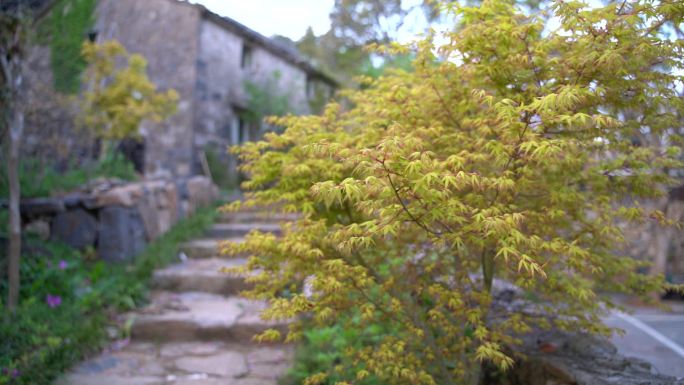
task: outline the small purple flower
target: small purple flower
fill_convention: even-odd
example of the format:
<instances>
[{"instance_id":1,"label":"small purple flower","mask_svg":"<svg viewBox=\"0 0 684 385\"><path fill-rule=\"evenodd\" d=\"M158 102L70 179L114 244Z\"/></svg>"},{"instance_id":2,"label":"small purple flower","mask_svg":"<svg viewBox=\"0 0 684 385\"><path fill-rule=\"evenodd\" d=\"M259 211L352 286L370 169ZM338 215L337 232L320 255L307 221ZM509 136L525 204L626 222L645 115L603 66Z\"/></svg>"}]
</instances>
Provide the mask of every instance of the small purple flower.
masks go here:
<instances>
[{"instance_id":1,"label":"small purple flower","mask_svg":"<svg viewBox=\"0 0 684 385\"><path fill-rule=\"evenodd\" d=\"M120 350L129 345L130 341L130 339L126 338L127 339L118 340L114 342L111 346L112 349L116 351Z\"/></svg>"},{"instance_id":2,"label":"small purple flower","mask_svg":"<svg viewBox=\"0 0 684 385\"><path fill-rule=\"evenodd\" d=\"M13 369L12 374L12 378L18 378L21 374L21 372L17 369Z\"/></svg>"},{"instance_id":3,"label":"small purple flower","mask_svg":"<svg viewBox=\"0 0 684 385\"><path fill-rule=\"evenodd\" d=\"M62 304L62 299L60 296L48 294L46 298L47 303L50 308L54 308Z\"/></svg>"},{"instance_id":4,"label":"small purple flower","mask_svg":"<svg viewBox=\"0 0 684 385\"><path fill-rule=\"evenodd\" d=\"M60 270L64 270L68 267L68 263L64 260L60 260L58 267Z\"/></svg>"}]
</instances>

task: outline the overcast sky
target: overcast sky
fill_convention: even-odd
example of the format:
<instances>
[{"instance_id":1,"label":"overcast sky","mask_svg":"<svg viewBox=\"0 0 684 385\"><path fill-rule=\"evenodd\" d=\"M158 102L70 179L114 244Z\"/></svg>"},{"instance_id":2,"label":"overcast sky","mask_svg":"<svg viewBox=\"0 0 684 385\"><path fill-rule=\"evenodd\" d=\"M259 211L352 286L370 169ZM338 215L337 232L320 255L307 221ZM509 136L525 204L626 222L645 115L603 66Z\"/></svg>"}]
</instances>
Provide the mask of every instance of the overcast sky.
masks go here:
<instances>
[{"instance_id":1,"label":"overcast sky","mask_svg":"<svg viewBox=\"0 0 684 385\"><path fill-rule=\"evenodd\" d=\"M203 5L213 12L223 16L227 16L268 37L276 34L285 36L295 41L300 39L310 25L313 29L315 34L320 35L328 31L330 27L329 15L335 0L189 0ZM404 24L397 36L398 40L405 42L413 39L416 34L423 31L426 26L425 17L419 9L415 9L405 20ZM404 6L411 7L420 4L423 0L409 0L404 2Z\"/></svg>"},{"instance_id":2,"label":"overcast sky","mask_svg":"<svg viewBox=\"0 0 684 385\"><path fill-rule=\"evenodd\" d=\"M329 14L333 6L333 0L191 0L193 2L202 4L215 13L229 17L266 36L278 34L297 40L303 36L308 26L312 27L317 36L328 31L330 26Z\"/></svg>"}]
</instances>

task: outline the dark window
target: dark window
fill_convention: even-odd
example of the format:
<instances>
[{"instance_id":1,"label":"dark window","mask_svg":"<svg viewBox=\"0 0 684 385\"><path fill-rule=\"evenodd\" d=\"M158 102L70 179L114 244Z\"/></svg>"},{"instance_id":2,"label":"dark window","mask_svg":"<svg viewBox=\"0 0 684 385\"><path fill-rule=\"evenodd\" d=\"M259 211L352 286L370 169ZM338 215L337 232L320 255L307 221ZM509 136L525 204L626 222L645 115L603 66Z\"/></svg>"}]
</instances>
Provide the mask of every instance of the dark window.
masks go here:
<instances>
[{"instance_id":1,"label":"dark window","mask_svg":"<svg viewBox=\"0 0 684 385\"><path fill-rule=\"evenodd\" d=\"M121 141L118 146L117 150L128 160L133 164L135 170L139 173L144 173L145 151L145 144L144 139L138 139L126 138Z\"/></svg>"},{"instance_id":2,"label":"dark window","mask_svg":"<svg viewBox=\"0 0 684 385\"><path fill-rule=\"evenodd\" d=\"M88 33L88 38L90 42L95 43L97 40L98 34L98 30L94 29L91 29Z\"/></svg>"},{"instance_id":3,"label":"dark window","mask_svg":"<svg viewBox=\"0 0 684 385\"><path fill-rule=\"evenodd\" d=\"M238 131L239 137L239 143L244 143L252 139L251 136L251 124L243 118L241 116L239 119L239 133Z\"/></svg>"},{"instance_id":4,"label":"dark window","mask_svg":"<svg viewBox=\"0 0 684 385\"><path fill-rule=\"evenodd\" d=\"M251 66L252 62L252 56L253 52L252 47L249 46L243 43L242 47L241 60L241 68L248 68Z\"/></svg>"},{"instance_id":5,"label":"dark window","mask_svg":"<svg viewBox=\"0 0 684 385\"><path fill-rule=\"evenodd\" d=\"M306 81L306 95L308 100L313 100L316 96L316 90L315 83L314 79L310 76L307 76Z\"/></svg>"}]
</instances>

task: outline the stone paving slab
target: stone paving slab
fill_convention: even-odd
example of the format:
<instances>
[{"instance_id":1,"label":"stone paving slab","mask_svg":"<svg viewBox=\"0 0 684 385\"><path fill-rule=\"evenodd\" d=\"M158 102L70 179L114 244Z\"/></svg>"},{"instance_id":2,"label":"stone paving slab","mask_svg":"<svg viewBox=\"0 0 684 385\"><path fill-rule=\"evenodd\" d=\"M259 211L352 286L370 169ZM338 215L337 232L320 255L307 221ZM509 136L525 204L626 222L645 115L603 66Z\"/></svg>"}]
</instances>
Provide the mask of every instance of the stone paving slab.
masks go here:
<instances>
[{"instance_id":1,"label":"stone paving slab","mask_svg":"<svg viewBox=\"0 0 684 385\"><path fill-rule=\"evenodd\" d=\"M135 316L131 331L132 337L141 340L194 340L202 332L206 335L220 336L236 324L237 319L244 313L237 300L213 294L194 292L175 293L161 292L153 294L152 303Z\"/></svg>"},{"instance_id":2,"label":"stone paving slab","mask_svg":"<svg viewBox=\"0 0 684 385\"><path fill-rule=\"evenodd\" d=\"M193 259L215 258L219 256L218 248L221 240L210 238L202 238L187 242L181 245L180 249L188 258ZM235 238L225 239L232 242L239 243L244 241L244 237L237 237ZM229 257L223 257L227 259Z\"/></svg>"},{"instance_id":3,"label":"stone paving slab","mask_svg":"<svg viewBox=\"0 0 684 385\"><path fill-rule=\"evenodd\" d=\"M245 283L243 277L233 275L221 272L221 268L226 267L236 267L246 264L246 259L242 258L228 259L208 258L206 259L190 259L181 263L169 266L161 270L157 270L153 275L152 280L152 287L156 289L178 292L188 291L203 292L227 295L233 295L237 294L241 291L249 289L252 285Z\"/></svg>"},{"instance_id":4,"label":"stone paving slab","mask_svg":"<svg viewBox=\"0 0 684 385\"><path fill-rule=\"evenodd\" d=\"M207 232L207 236L211 238L219 238L221 239L239 237L244 236L251 231L257 231L279 235L282 231L280 224L268 222L264 222L262 223L215 223Z\"/></svg>"},{"instance_id":5,"label":"stone paving slab","mask_svg":"<svg viewBox=\"0 0 684 385\"><path fill-rule=\"evenodd\" d=\"M244 355L238 352L228 351L208 356L196 357L191 356L178 358L174 363L176 368L183 371L191 373L204 373L208 375L217 376L223 378L238 378L246 376L249 372Z\"/></svg>"},{"instance_id":6,"label":"stone paving slab","mask_svg":"<svg viewBox=\"0 0 684 385\"><path fill-rule=\"evenodd\" d=\"M282 331L286 330L286 323L269 322L261 320L259 313L267 305L238 297L227 297L215 294L196 292L171 293L166 292L160 292L153 295L152 303L136 315L131 330L131 334L136 340L147 341L186 341L199 340L203 341L216 340L250 342L254 335L272 327L276 328Z\"/></svg>"},{"instance_id":7,"label":"stone paving slab","mask_svg":"<svg viewBox=\"0 0 684 385\"><path fill-rule=\"evenodd\" d=\"M258 212L225 212L218 215L218 222L223 223L248 223L269 221L270 222L284 222L298 220L302 215L291 213L280 213Z\"/></svg>"},{"instance_id":8,"label":"stone paving slab","mask_svg":"<svg viewBox=\"0 0 684 385\"><path fill-rule=\"evenodd\" d=\"M187 384L198 385L276 385L278 378L285 374L293 355L293 347L283 345L278 347L214 342L169 343L155 344L134 342L118 351L104 353L75 367L71 372L57 381L55 385L181 385ZM148 372L151 367L156 368L154 373Z\"/></svg>"},{"instance_id":9,"label":"stone paving slab","mask_svg":"<svg viewBox=\"0 0 684 385\"><path fill-rule=\"evenodd\" d=\"M239 302L239 306L243 309L243 313L238 319L235 327L231 328L230 333L232 340L246 343L253 340L254 335L261 333L268 329L276 329L284 336L288 331L288 321L266 321L260 318L261 311L267 308L267 304L263 302L249 300L242 298L238 298Z\"/></svg>"},{"instance_id":10,"label":"stone paving slab","mask_svg":"<svg viewBox=\"0 0 684 385\"><path fill-rule=\"evenodd\" d=\"M143 377L139 376L129 377L125 377L113 375L103 375L95 374L91 375L73 374L69 374L56 382L55 385L165 385L166 383L163 377Z\"/></svg>"}]
</instances>

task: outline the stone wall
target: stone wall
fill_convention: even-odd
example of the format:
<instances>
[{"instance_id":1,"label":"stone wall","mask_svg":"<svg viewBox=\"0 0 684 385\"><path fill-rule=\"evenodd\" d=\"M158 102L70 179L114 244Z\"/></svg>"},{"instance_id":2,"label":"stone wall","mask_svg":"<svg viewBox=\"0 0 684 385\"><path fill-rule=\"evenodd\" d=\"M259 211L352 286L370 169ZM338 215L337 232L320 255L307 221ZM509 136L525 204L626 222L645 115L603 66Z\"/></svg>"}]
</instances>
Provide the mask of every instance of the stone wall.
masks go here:
<instances>
[{"instance_id":1,"label":"stone wall","mask_svg":"<svg viewBox=\"0 0 684 385\"><path fill-rule=\"evenodd\" d=\"M151 81L162 90L173 88L177 90L180 97L176 113L163 123L143 122L140 129L145 142L144 171L147 176L164 175L175 175L185 177L196 174L198 170L192 170L196 161L193 149L193 107L200 14L199 8L185 2L164 0L99 0L96 12L96 20L93 28L97 35L97 42L115 39L121 42L129 52L142 54L148 61L147 73ZM38 45L30 48L24 71L28 92L25 142L22 146L22 154L26 157L56 160L51 163L62 169L75 160L91 157L94 150L94 138L74 127L75 105L69 102L68 97L54 91L50 61L50 47Z\"/></svg>"},{"instance_id":2,"label":"stone wall","mask_svg":"<svg viewBox=\"0 0 684 385\"><path fill-rule=\"evenodd\" d=\"M148 74L151 81L162 89L172 88L178 91L180 97L176 114L163 123L157 124L147 122L142 125L141 132L145 140L145 175L153 175L166 172L180 176L187 176L195 173L192 167L195 162L193 151L193 101L199 43L197 36L200 20L200 14L197 8L186 2L163 0L99 0L95 28L98 34L97 42L115 39L122 43L129 52L142 54L148 61Z\"/></svg>"},{"instance_id":3,"label":"stone wall","mask_svg":"<svg viewBox=\"0 0 684 385\"><path fill-rule=\"evenodd\" d=\"M24 135L21 145L21 159L38 161L42 164L49 164L59 170L64 170L70 165L77 165L91 158L93 150L94 138L85 130L77 130L74 126L74 119L76 112L74 104L67 95L63 95L55 91L53 87L53 79L50 63L50 47L42 45L36 45L29 48L24 67L24 79L27 89L25 108L25 128Z\"/></svg>"},{"instance_id":4,"label":"stone wall","mask_svg":"<svg viewBox=\"0 0 684 385\"><path fill-rule=\"evenodd\" d=\"M635 358L625 357L617 353L617 349L607 340L585 334L554 331L536 331L524 337L524 343L517 355L518 360L514 368L501 377L487 382L492 385L655 385L684 385L684 379L679 379L658 373L648 362Z\"/></svg>"},{"instance_id":5,"label":"stone wall","mask_svg":"<svg viewBox=\"0 0 684 385\"><path fill-rule=\"evenodd\" d=\"M231 177L231 184L236 185L238 177L236 168L237 162L224 152L227 146L238 144L243 141L256 139L258 135L257 126L243 120L241 128L240 114L250 108L248 97L244 87L246 80L265 87L266 82L271 82L271 88L280 95L287 96L294 113L309 113L308 103L306 98L307 74L303 69L274 54L222 25L213 18L204 18L201 23L199 33L200 49L197 64L197 75L195 105L195 129L194 144L197 152L200 153L210 147L214 148L225 164ZM244 46L250 47L249 62L243 66L242 59Z\"/></svg>"},{"instance_id":6,"label":"stone wall","mask_svg":"<svg viewBox=\"0 0 684 385\"><path fill-rule=\"evenodd\" d=\"M517 336L522 344L509 347L508 354L515 359L514 367L504 373L497 370L489 371L481 384L493 385L684 385L684 380L661 374L649 363L639 359L619 354L617 348L606 338L585 333L564 331L555 329L543 330L537 328L526 334ZM495 279L492 288L493 301L490 314L491 320L507 320L511 314L526 314L527 316L545 318L550 322L556 315L549 311L554 304L529 300L526 291L504 280ZM473 275L474 279L478 280L479 276Z\"/></svg>"},{"instance_id":7,"label":"stone wall","mask_svg":"<svg viewBox=\"0 0 684 385\"><path fill-rule=\"evenodd\" d=\"M684 229L674 226L662 225L656 219L652 218L641 222L621 222L620 224L625 234L626 244L620 252L639 260L647 261L653 264L650 269L651 273L664 274L670 282L684 283ZM684 187L678 187L670 191L669 196L656 200L640 201L640 206L646 213L658 210L663 212L667 220L677 223L684 221L684 196L679 195L684 191Z\"/></svg>"},{"instance_id":8,"label":"stone wall","mask_svg":"<svg viewBox=\"0 0 684 385\"><path fill-rule=\"evenodd\" d=\"M244 86L246 80L258 84L263 84L273 78L275 73L279 73L279 79L274 88L283 95L288 95L290 105L295 113L302 114L309 112L306 91L307 73L301 68L255 43L251 42L210 18L204 18L201 23L199 33L200 48L197 62L196 105L196 131L195 144L200 148L214 140L225 144L236 144L235 136L230 130L235 130L234 121L240 110L249 108L248 97ZM249 47L250 57L249 63L242 66L243 46Z\"/></svg>"},{"instance_id":9,"label":"stone wall","mask_svg":"<svg viewBox=\"0 0 684 385\"><path fill-rule=\"evenodd\" d=\"M204 151L210 149L216 153L229 170L229 185L237 185L236 161L226 153L226 149L229 145L236 144L231 139L231 132L236 129L238 116L235 111L236 103L246 107L245 99L236 100L233 90L242 88L242 77L240 65L240 56L242 41L238 36L230 33L214 23L204 20L200 26L200 51L197 63L197 80L196 84L195 107L196 111L194 145L197 151Z\"/></svg>"},{"instance_id":10,"label":"stone wall","mask_svg":"<svg viewBox=\"0 0 684 385\"><path fill-rule=\"evenodd\" d=\"M109 180L95 181L80 190L61 197L42 198L23 200L21 204L22 217L25 229L40 234L43 238L61 241L73 247L81 249L92 247L96 249L99 256L104 260L113 262L129 260L142 251L147 243L157 238L166 232L179 220L193 214L199 208L209 205L218 199L218 190L207 177L196 176L186 179L157 179L131 183L125 183Z\"/></svg>"},{"instance_id":11,"label":"stone wall","mask_svg":"<svg viewBox=\"0 0 684 385\"><path fill-rule=\"evenodd\" d=\"M212 13L202 6L179 0L99 0L93 29L97 42L117 39L129 52L143 55L148 61L147 73L151 81L162 90L173 88L179 92L178 112L162 123L143 122L140 129L144 142L144 175L151 176L171 175L185 177L205 172L203 151L212 146L225 163L231 177L237 181L236 161L224 153L228 145L258 138L257 125L240 120L240 115L249 108L248 97L244 87L245 81L263 85L268 81L278 95L287 95L294 113L310 113L309 98L315 96L320 88L325 96L331 96L333 83L315 70L296 54L236 22ZM45 101L52 91L49 48L39 46L32 50L26 75L33 92L30 101L43 109L32 123L27 116L27 152L36 153L62 151L67 157L82 153L87 156L94 150L93 139L76 132L73 127L73 113ZM249 47L249 64L243 64L243 47ZM58 143L50 143L46 133L53 134ZM277 72L278 80L272 81Z\"/></svg>"}]
</instances>

